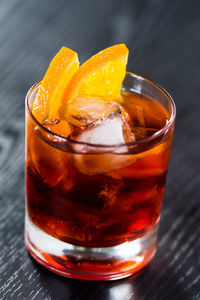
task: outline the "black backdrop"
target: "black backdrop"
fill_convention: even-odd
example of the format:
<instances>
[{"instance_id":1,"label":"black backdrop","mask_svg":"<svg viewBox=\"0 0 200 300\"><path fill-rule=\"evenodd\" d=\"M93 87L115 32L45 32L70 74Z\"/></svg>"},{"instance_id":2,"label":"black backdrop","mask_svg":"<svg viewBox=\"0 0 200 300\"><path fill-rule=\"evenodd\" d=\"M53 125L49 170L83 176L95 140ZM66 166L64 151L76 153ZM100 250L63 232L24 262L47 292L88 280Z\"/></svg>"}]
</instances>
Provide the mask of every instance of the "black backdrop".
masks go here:
<instances>
[{"instance_id":1,"label":"black backdrop","mask_svg":"<svg viewBox=\"0 0 200 300\"><path fill-rule=\"evenodd\" d=\"M136 0L56 0L26 0L0 0L0 171L0 299L34 299L38 300L83 299L122 300L136 299L143 300L160 299L200 299L200 157L200 138L199 134L200 98L200 2L183 0ZM138 278L129 278L121 281L102 283L73 280L60 277L45 270L30 259L25 249L23 237L24 219L24 99L28 88L42 77L52 56L64 45L78 51L81 63L96 52L112 44L125 42L130 49L129 70L142 75L162 85L172 94L177 106L177 118L166 191L159 234L158 251L154 260Z\"/></svg>"}]
</instances>

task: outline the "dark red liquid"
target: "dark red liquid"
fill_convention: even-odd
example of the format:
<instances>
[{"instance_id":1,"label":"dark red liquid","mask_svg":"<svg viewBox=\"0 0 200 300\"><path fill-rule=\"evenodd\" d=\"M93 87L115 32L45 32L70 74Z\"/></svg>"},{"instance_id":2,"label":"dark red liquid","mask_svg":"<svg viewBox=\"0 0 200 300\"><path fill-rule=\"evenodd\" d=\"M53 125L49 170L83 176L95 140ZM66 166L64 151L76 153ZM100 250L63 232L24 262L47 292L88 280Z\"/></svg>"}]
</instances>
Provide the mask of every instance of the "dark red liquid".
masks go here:
<instances>
[{"instance_id":1,"label":"dark red liquid","mask_svg":"<svg viewBox=\"0 0 200 300\"><path fill-rule=\"evenodd\" d=\"M164 190L172 137L172 132L164 139L160 138L156 145L152 146L149 150L144 151L144 145L140 152L127 154L74 154L59 149L54 146L45 142L35 128L32 120L27 115L27 146L26 169L26 194L28 215L32 222L45 232L61 240L72 244L92 247L116 245L128 240L132 240L141 236L158 222L160 214ZM161 105L154 101L134 94L124 95L124 107L130 116L129 124L137 140L150 136L165 125L169 117L167 113ZM49 134L46 132L46 139Z\"/></svg>"}]
</instances>

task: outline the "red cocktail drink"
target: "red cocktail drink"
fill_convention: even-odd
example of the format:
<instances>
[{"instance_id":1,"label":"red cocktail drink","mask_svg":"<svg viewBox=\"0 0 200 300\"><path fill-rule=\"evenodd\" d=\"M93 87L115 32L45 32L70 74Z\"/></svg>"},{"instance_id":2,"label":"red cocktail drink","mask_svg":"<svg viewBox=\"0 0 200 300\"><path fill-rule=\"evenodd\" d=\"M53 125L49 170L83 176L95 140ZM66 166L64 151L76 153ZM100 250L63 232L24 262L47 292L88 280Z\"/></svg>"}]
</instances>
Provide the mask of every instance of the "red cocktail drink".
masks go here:
<instances>
[{"instance_id":1,"label":"red cocktail drink","mask_svg":"<svg viewBox=\"0 0 200 300\"><path fill-rule=\"evenodd\" d=\"M26 220L26 244L31 254L42 264L48 268L60 274L76 278L101 280L122 278L135 273L147 264L155 254L156 248L157 226L160 216L168 165L175 118L175 107L172 99L164 90L155 84L139 76L127 73L121 93L123 101L116 103L116 107L105 107L112 110L101 120L81 127L73 125L72 133L66 138L54 133L54 127L59 125L60 119L53 119L45 123L40 123L36 120L31 111L31 105L34 101L38 86L33 87L27 95L26 112L26 203L27 207ZM76 116L77 122L85 122L84 120ZM99 142L95 142L98 136Z\"/></svg>"}]
</instances>

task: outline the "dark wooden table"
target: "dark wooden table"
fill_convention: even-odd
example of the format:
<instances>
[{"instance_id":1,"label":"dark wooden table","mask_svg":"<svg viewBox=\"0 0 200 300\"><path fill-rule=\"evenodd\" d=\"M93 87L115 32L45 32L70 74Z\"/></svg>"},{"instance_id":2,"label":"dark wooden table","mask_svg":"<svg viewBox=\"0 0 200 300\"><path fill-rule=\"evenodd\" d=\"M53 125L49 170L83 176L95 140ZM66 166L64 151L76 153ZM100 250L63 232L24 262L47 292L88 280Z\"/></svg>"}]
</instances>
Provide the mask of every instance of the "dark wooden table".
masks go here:
<instances>
[{"instance_id":1,"label":"dark wooden table","mask_svg":"<svg viewBox=\"0 0 200 300\"><path fill-rule=\"evenodd\" d=\"M0 5L0 167L0 299L56 300L65 299L82 300L126 300L135 299L144 300L189 299L193 300L200 299L200 98L200 2L183 0L164 1L156 0L120 0L56 0L41 1L1 0ZM139 277L126 279L114 282L88 282L63 278L43 269L30 258L24 245L24 99L28 88L42 77L52 57L63 44L77 51L82 62L96 52L108 46L120 42L126 42L130 50L129 70L149 78L163 85L174 97L178 112L164 203L160 225L157 256Z\"/></svg>"}]
</instances>

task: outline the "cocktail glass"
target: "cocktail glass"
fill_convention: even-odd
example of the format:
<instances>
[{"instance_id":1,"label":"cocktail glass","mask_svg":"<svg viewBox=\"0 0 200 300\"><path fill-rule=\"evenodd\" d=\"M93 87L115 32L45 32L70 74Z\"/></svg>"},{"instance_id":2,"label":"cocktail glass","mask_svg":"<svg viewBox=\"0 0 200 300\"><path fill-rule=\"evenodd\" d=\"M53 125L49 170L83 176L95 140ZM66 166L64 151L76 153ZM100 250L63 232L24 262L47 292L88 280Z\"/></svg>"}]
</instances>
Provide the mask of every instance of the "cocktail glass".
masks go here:
<instances>
[{"instance_id":1,"label":"cocktail glass","mask_svg":"<svg viewBox=\"0 0 200 300\"><path fill-rule=\"evenodd\" d=\"M25 233L26 245L30 253L40 264L57 273L68 277L91 280L109 280L122 278L135 274L151 261L156 252L157 234L168 166L176 112L175 105L170 95L160 86L140 76L128 72L123 83L122 94L131 94L141 98L146 97L161 105L169 117L164 123L163 127L159 129L153 134L142 139L122 144L110 145L96 145L77 141L59 136L49 130L35 119L31 112L31 107L38 89L39 83L33 86L29 91L26 97L26 226ZM153 118L158 117L156 109Z\"/></svg>"}]
</instances>

